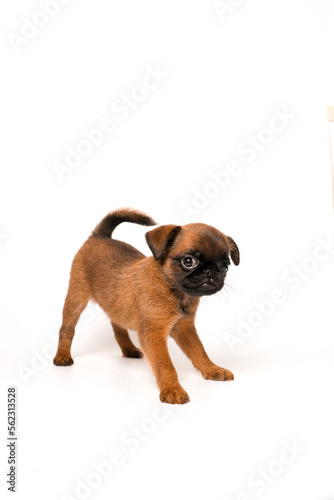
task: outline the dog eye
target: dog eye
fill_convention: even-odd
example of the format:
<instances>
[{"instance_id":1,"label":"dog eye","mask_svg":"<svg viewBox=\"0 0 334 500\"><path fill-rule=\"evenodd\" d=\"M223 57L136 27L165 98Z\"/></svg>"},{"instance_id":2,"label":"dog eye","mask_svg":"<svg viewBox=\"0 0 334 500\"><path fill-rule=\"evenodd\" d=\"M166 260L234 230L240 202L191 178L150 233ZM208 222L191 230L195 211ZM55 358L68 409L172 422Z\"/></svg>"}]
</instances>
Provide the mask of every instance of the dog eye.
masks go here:
<instances>
[{"instance_id":1,"label":"dog eye","mask_svg":"<svg viewBox=\"0 0 334 500\"><path fill-rule=\"evenodd\" d=\"M192 269L196 267L198 263L196 259L194 257L190 256L186 256L182 258L181 263L184 268L188 269Z\"/></svg>"},{"instance_id":2,"label":"dog eye","mask_svg":"<svg viewBox=\"0 0 334 500\"><path fill-rule=\"evenodd\" d=\"M230 263L227 261L223 263L221 267L222 267L222 271L224 272L228 272L227 271Z\"/></svg>"}]
</instances>

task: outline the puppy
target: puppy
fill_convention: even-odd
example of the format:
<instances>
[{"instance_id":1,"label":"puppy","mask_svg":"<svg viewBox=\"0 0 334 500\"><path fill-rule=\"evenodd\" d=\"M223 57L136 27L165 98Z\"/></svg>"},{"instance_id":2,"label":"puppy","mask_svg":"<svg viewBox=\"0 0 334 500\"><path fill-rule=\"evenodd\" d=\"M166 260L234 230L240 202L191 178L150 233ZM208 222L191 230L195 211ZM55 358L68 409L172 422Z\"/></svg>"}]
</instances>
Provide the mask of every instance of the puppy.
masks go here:
<instances>
[{"instance_id":1,"label":"puppy","mask_svg":"<svg viewBox=\"0 0 334 500\"><path fill-rule=\"evenodd\" d=\"M129 244L111 238L114 229L122 222L130 222L148 226L156 225L153 219L135 210L121 209L111 213L103 219L80 249L73 260L68 291L63 310L63 322L60 329L58 349L53 363L58 366L72 365L71 348L75 327L89 300L97 302L110 318L116 339L125 357L140 358L144 353L154 372L160 392L160 401L173 404L183 404L189 402L189 396L180 384L167 349L167 337L171 336L205 378L213 380L233 380L233 373L216 365L209 359L199 338L194 323L195 315L201 296L214 294L223 288L231 257L235 265L239 264L239 251L235 241L213 227L200 223L192 223L184 226L164 225L146 232L146 240L153 256L147 257ZM128 329L136 330L142 351L133 345L128 333Z\"/></svg>"}]
</instances>

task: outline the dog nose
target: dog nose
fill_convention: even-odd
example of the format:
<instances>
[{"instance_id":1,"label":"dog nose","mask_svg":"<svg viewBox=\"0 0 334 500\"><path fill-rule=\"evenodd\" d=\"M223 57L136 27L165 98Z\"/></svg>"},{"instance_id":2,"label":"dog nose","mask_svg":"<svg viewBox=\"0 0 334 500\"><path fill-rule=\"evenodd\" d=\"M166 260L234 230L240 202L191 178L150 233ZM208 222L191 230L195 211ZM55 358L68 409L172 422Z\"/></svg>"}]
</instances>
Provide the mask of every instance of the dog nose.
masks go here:
<instances>
[{"instance_id":1,"label":"dog nose","mask_svg":"<svg viewBox=\"0 0 334 500\"><path fill-rule=\"evenodd\" d=\"M204 271L206 275L210 282L214 281L213 280L212 271L211 269L207 269Z\"/></svg>"}]
</instances>

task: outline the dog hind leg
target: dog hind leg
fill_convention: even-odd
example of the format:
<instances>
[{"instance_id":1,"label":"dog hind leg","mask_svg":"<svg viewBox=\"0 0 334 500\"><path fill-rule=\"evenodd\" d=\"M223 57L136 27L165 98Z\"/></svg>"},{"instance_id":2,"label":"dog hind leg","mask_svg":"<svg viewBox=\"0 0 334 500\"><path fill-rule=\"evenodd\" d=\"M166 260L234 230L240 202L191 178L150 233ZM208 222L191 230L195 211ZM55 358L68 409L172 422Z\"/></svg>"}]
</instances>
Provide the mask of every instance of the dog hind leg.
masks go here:
<instances>
[{"instance_id":1,"label":"dog hind leg","mask_svg":"<svg viewBox=\"0 0 334 500\"><path fill-rule=\"evenodd\" d=\"M75 331L75 327L90 298L90 294L86 284L76 282L74 278L71 277L68 292L65 301L63 311L63 320L59 335L59 342L56 355L53 361L56 366L68 366L73 364L73 360L71 356L71 346Z\"/></svg>"},{"instance_id":2,"label":"dog hind leg","mask_svg":"<svg viewBox=\"0 0 334 500\"><path fill-rule=\"evenodd\" d=\"M115 337L122 351L124 357L133 358L139 358L143 357L142 351L137 348L133 343L126 329L119 327L116 323L111 322L114 331Z\"/></svg>"}]
</instances>

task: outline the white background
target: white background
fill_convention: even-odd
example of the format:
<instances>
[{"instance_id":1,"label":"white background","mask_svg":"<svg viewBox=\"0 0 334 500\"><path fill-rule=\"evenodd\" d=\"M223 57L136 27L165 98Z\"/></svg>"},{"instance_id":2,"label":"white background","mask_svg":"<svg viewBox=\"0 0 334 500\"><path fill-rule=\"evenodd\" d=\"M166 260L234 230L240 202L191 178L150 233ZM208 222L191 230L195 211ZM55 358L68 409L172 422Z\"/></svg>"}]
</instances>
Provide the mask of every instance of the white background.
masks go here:
<instances>
[{"instance_id":1,"label":"white background","mask_svg":"<svg viewBox=\"0 0 334 500\"><path fill-rule=\"evenodd\" d=\"M230 10L219 15L211 0L189 1L125 0L121 2L71 0L15 51L11 39L42 9L37 1L18 0L1 4L1 156L0 237L1 299L0 488L2 497L7 493L6 394L8 385L18 386L17 499L45 500L82 498L153 499L210 498L216 500L278 499L333 500L333 292L334 254L323 250L321 263L312 259L320 238L333 240L332 198L326 111L326 81L325 2L310 0L265 0L225 1ZM192 207L198 193L210 192L211 173L222 171L231 160L238 162L239 172L188 219L213 225L235 239L241 251L241 265L230 270L229 287L221 295L202 301L197 318L198 331L212 360L234 372L235 380L229 383L204 381L173 342L169 347L182 384L192 398L189 404L177 407L160 404L155 379L146 361L123 359L106 315L92 306L83 315L72 349L75 365L63 369L52 365L72 258L98 221L112 209L128 205L147 212L160 223L187 223L183 206ZM85 138L82 131L95 129L104 117L115 120L115 130L60 181L53 168L54 162L64 162L67 149ZM109 108L115 100L134 91L146 75L148 66L168 74L124 120ZM238 147L268 126L276 110L284 110L294 117L250 162ZM273 305L245 340L238 336L238 326L257 310L255 303L270 300L273 289L280 290L283 304ZM149 255L144 238L146 228L125 224L114 232ZM123 458L106 479L96 475L93 463L104 462L117 449ZM298 445L296 456L283 465L278 462L287 443ZM294 266L304 266L303 277L291 282ZM91 490L76 490L79 482L93 481ZM263 467L268 479L254 484ZM140 428L140 437L127 439Z\"/></svg>"}]
</instances>

